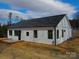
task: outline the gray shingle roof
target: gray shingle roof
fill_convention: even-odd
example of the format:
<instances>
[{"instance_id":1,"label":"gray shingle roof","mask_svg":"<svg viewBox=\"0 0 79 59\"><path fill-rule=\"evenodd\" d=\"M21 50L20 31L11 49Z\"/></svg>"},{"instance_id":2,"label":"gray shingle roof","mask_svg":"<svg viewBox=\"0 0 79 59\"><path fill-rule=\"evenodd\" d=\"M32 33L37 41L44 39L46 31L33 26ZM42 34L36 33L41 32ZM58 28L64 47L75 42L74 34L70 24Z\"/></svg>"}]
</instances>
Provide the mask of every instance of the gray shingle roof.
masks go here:
<instances>
[{"instance_id":1,"label":"gray shingle roof","mask_svg":"<svg viewBox=\"0 0 79 59\"><path fill-rule=\"evenodd\" d=\"M59 15L46 17L33 19L29 20L22 20L22 21L17 23L10 26L8 27L11 28L26 28L39 27L56 27L57 25L62 19L65 15L64 13L63 15Z\"/></svg>"}]
</instances>

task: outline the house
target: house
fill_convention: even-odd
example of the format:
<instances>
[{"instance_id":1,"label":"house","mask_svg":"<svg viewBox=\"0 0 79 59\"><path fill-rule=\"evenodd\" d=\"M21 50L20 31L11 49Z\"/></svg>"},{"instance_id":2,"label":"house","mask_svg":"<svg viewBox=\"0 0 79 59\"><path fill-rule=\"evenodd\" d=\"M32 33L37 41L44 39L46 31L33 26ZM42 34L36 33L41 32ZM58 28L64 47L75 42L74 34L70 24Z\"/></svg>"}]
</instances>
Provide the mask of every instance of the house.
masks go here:
<instances>
[{"instance_id":1,"label":"house","mask_svg":"<svg viewBox=\"0 0 79 59\"><path fill-rule=\"evenodd\" d=\"M18 40L22 40L26 41L39 43L50 44L56 44L54 45L59 44L63 42L72 37L72 29L69 21L66 15L64 13L63 15L59 15L46 17L33 19L29 20L22 20L22 21L17 23L10 26L9 26L8 31L7 35L8 33L8 38L10 38L17 41Z\"/></svg>"}]
</instances>

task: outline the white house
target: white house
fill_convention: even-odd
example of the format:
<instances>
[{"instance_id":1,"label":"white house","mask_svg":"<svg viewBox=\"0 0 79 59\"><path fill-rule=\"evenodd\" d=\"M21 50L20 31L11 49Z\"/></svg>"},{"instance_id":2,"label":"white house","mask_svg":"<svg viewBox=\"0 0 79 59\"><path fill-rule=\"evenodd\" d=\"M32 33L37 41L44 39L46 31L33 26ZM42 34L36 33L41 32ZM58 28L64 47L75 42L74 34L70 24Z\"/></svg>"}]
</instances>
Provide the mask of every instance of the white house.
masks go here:
<instances>
[{"instance_id":1,"label":"white house","mask_svg":"<svg viewBox=\"0 0 79 59\"><path fill-rule=\"evenodd\" d=\"M54 45L59 44L63 42L72 37L72 29L69 21L65 14L61 15L59 15L46 17L33 19L29 20L22 20L21 22L14 24L10 26L9 26L8 31L7 35L8 33L8 38L12 38L10 39L15 40L17 41L18 40L22 40L26 41L39 43L50 44L56 44Z\"/></svg>"}]
</instances>

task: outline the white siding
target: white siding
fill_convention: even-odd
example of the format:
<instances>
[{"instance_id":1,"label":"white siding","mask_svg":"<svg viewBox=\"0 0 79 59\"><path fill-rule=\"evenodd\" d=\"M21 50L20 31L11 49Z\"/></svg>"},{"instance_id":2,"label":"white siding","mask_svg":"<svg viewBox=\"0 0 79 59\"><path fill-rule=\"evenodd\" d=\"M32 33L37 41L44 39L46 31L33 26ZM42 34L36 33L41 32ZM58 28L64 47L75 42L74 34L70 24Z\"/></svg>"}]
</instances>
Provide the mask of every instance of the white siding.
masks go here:
<instances>
[{"instance_id":1,"label":"white siding","mask_svg":"<svg viewBox=\"0 0 79 59\"><path fill-rule=\"evenodd\" d=\"M21 40L29 41L33 41L33 30L21 30ZM29 36L26 36L26 32L29 32Z\"/></svg>"},{"instance_id":2,"label":"white siding","mask_svg":"<svg viewBox=\"0 0 79 59\"><path fill-rule=\"evenodd\" d=\"M66 40L72 37L72 30L70 24L68 22L67 18L65 16L60 22L57 27L56 30L59 30L59 39L57 39L57 44L61 43ZM64 37L62 37L62 30L65 30L64 35Z\"/></svg>"},{"instance_id":3,"label":"white siding","mask_svg":"<svg viewBox=\"0 0 79 59\"><path fill-rule=\"evenodd\" d=\"M38 30L38 38L32 38L36 41L34 42L43 43L52 44L52 41L55 39L48 39L48 30Z\"/></svg>"},{"instance_id":4,"label":"white siding","mask_svg":"<svg viewBox=\"0 0 79 59\"><path fill-rule=\"evenodd\" d=\"M53 34L53 39L48 39L48 30L53 30L53 28L30 28L32 29L29 28L27 29L11 29L12 31L17 30L21 30L21 40L32 42L43 43L48 44L52 44L52 42L54 39L54 31ZM18 37L16 36L14 36L14 34L11 36L10 37L8 33L8 38L12 38L13 39L18 40ZM34 30L37 30L38 34L38 37L36 38L34 38ZM26 36L26 32L29 32L29 36Z\"/></svg>"},{"instance_id":5,"label":"white siding","mask_svg":"<svg viewBox=\"0 0 79 59\"><path fill-rule=\"evenodd\" d=\"M12 35L13 36L9 35L9 30L6 32L8 32L7 35L8 33L8 38L11 39L15 40L16 42L18 39L18 37L14 35L14 30L13 29L9 29L12 30Z\"/></svg>"}]
</instances>

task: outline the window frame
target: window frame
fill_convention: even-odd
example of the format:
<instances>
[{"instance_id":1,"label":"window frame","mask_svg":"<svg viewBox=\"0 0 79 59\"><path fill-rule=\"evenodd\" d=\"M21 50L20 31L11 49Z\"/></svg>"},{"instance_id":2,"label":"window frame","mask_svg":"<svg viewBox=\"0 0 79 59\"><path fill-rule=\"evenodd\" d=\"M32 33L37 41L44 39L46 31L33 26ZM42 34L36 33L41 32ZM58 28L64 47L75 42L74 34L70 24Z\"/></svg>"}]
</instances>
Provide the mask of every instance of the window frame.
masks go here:
<instances>
[{"instance_id":1,"label":"window frame","mask_svg":"<svg viewBox=\"0 0 79 59\"><path fill-rule=\"evenodd\" d=\"M12 30L9 30L9 35L12 36Z\"/></svg>"},{"instance_id":2,"label":"window frame","mask_svg":"<svg viewBox=\"0 0 79 59\"><path fill-rule=\"evenodd\" d=\"M19 30L14 30L14 36L19 36Z\"/></svg>"},{"instance_id":3,"label":"window frame","mask_svg":"<svg viewBox=\"0 0 79 59\"><path fill-rule=\"evenodd\" d=\"M59 39L59 31L58 29L56 33L57 35L57 39Z\"/></svg>"},{"instance_id":4,"label":"window frame","mask_svg":"<svg viewBox=\"0 0 79 59\"><path fill-rule=\"evenodd\" d=\"M34 38L37 38L38 37L38 33L37 30L34 30Z\"/></svg>"},{"instance_id":5,"label":"window frame","mask_svg":"<svg viewBox=\"0 0 79 59\"><path fill-rule=\"evenodd\" d=\"M53 39L53 30L48 30L48 39Z\"/></svg>"},{"instance_id":6,"label":"window frame","mask_svg":"<svg viewBox=\"0 0 79 59\"><path fill-rule=\"evenodd\" d=\"M62 30L62 37L64 37L64 30Z\"/></svg>"},{"instance_id":7,"label":"window frame","mask_svg":"<svg viewBox=\"0 0 79 59\"><path fill-rule=\"evenodd\" d=\"M26 32L26 36L29 36L29 32Z\"/></svg>"}]
</instances>

